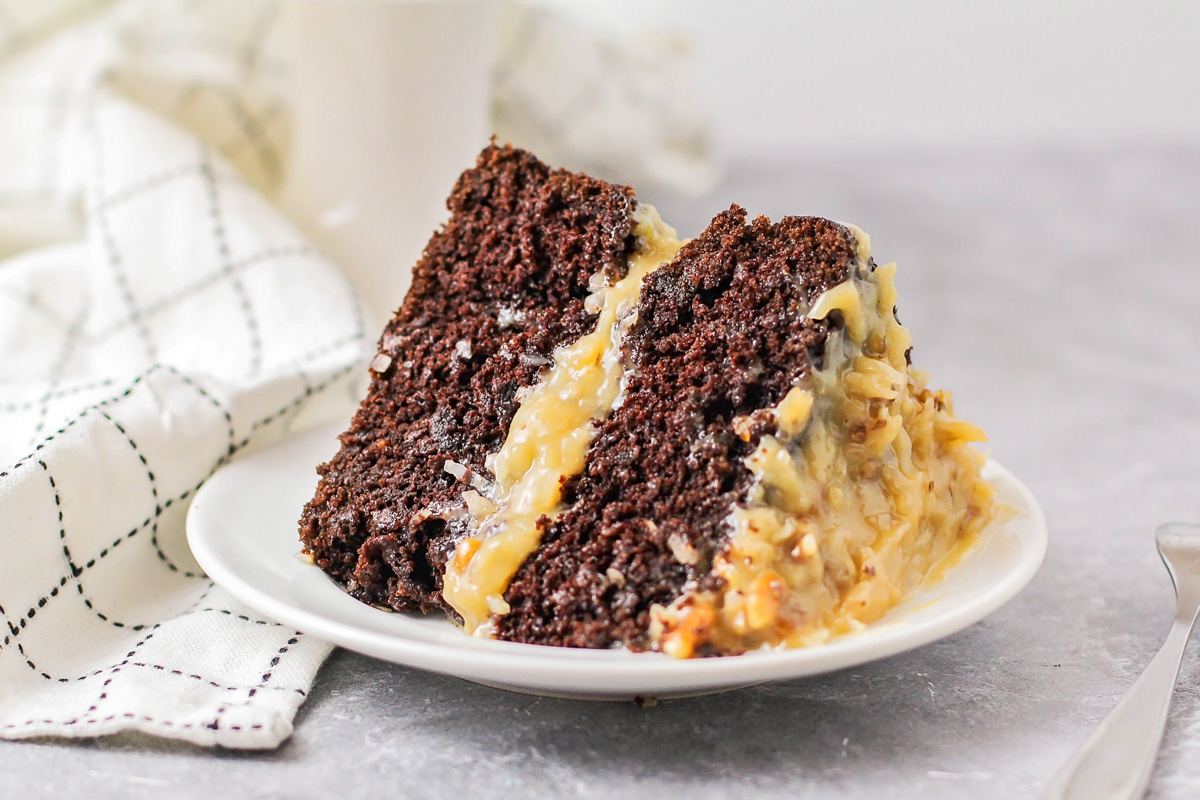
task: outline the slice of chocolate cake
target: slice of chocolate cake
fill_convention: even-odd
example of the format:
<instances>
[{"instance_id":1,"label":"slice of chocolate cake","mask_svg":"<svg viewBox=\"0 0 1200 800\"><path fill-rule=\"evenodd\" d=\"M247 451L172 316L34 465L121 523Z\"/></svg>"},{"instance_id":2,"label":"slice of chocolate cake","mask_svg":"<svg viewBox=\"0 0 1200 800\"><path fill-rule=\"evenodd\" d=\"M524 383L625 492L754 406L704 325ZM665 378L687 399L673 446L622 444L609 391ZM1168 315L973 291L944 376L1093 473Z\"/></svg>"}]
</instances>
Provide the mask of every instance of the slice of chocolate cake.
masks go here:
<instances>
[{"instance_id":1,"label":"slice of chocolate cake","mask_svg":"<svg viewBox=\"0 0 1200 800\"><path fill-rule=\"evenodd\" d=\"M638 206L630 189L547 168L522 151L492 147L460 181L450 201L453 219L430 243L404 305L384 332L371 389L301 521L301 537L318 564L362 600L400 610L444 608L470 633L536 644L661 650L675 656L730 654L761 647L810 645L877 620L948 553L971 539L991 517L991 489L978 477L982 459L967 445L983 433L953 416L948 394L926 388L927 376L909 366L910 335L895 321L894 265L874 266L866 236L853 227L810 216L748 222L735 205L683 248L650 207Z\"/></svg>"},{"instance_id":2,"label":"slice of chocolate cake","mask_svg":"<svg viewBox=\"0 0 1200 800\"><path fill-rule=\"evenodd\" d=\"M304 510L300 532L306 550L320 567L362 601L401 610L444 608L441 577L447 558L467 532L470 519L463 491L486 482L485 458L502 446L522 395L536 384L556 348L576 340L595 327L597 314L584 306L598 283L623 278L635 243L633 190L548 167L529 154L512 148L489 147L459 180L448 202L452 219L429 242L402 307L384 329L371 369L371 385L335 457L321 468L317 494Z\"/></svg>"}]
</instances>

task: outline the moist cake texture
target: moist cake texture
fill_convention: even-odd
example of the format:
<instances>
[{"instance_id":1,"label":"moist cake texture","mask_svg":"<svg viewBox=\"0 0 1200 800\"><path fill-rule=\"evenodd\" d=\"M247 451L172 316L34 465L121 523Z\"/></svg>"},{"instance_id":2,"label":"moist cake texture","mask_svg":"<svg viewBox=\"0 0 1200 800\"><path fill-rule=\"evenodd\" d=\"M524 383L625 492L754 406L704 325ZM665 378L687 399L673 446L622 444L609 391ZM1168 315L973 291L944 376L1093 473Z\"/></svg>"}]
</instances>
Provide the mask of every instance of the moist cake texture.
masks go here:
<instances>
[{"instance_id":1,"label":"moist cake texture","mask_svg":"<svg viewBox=\"0 0 1200 800\"><path fill-rule=\"evenodd\" d=\"M371 369L371 385L334 458L318 469L322 479L300 522L300 537L315 563L362 601L399 610L449 609L441 595L444 563L466 531L462 492L486 473L484 459L499 448L518 406L517 394L535 384L555 346L578 339L595 325L596 314L584 308L598 264L609 278L622 277L632 244L633 191L547 166L530 155L512 148L489 147L458 181L448 202L452 219L431 240L413 272L412 285L402 307L384 329Z\"/></svg>"},{"instance_id":2,"label":"moist cake texture","mask_svg":"<svg viewBox=\"0 0 1200 800\"><path fill-rule=\"evenodd\" d=\"M917 585L939 559L969 542L991 517L991 488L978 476L983 459L969 447L983 432L954 417L950 398L909 363L911 337L895 318L894 264L876 267L862 231L818 217L748 218L734 205L686 244L628 189L547 167L525 152L493 145L462 178L450 198L451 220L426 249L407 299L383 333L369 393L303 514L300 537L318 565L363 601L402 611L442 609L472 634L535 644L660 650L676 657L738 653L757 648L814 644L872 623Z\"/></svg>"}]
</instances>

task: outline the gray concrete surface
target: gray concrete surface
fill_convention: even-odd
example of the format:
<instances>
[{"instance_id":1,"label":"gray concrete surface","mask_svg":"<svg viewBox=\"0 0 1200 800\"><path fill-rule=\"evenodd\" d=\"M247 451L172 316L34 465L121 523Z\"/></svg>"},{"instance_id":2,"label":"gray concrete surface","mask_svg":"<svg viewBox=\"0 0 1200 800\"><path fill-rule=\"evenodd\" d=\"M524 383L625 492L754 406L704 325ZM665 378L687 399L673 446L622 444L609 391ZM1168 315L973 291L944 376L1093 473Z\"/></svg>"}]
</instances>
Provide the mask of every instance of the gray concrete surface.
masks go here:
<instances>
[{"instance_id":1,"label":"gray concrete surface","mask_svg":"<svg viewBox=\"0 0 1200 800\"><path fill-rule=\"evenodd\" d=\"M712 199L643 195L687 234L732 200L773 216L804 211L854 221L871 234L877 260L899 260L900 315L915 336L914 362L955 393L958 412L991 432L990 452L1024 479L1044 505L1052 532L1047 562L1028 590L989 619L955 636L907 654L837 674L639 709L631 704L598 704L520 696L339 652L327 663L287 745L272 753L212 752L135 736L89 741L0 742L0 797L178 798L522 798L526 797L1031 798L1133 681L1165 636L1174 606L1170 585L1153 549L1153 528L1164 519L1200 520L1200 150L1196 149L1013 153L935 153L736 164ZM1188 653L1151 794L1155 799L1200 797L1200 660Z\"/></svg>"}]
</instances>

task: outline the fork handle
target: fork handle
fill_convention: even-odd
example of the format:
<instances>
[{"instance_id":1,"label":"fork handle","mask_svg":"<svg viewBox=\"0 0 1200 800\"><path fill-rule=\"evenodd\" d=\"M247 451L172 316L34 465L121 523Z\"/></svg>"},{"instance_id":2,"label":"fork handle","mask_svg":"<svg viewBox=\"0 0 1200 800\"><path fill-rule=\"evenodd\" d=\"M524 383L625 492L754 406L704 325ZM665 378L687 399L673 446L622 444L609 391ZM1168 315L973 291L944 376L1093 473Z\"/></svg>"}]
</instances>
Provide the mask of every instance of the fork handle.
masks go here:
<instances>
[{"instance_id":1,"label":"fork handle","mask_svg":"<svg viewBox=\"0 0 1200 800\"><path fill-rule=\"evenodd\" d=\"M1190 596L1180 595L1176 618L1163 646L1137 681L1092 735L1055 776L1042 796L1042 800L1135 800L1142 797L1148 785L1164 730L1170 704L1183 655L1200 607L1200 593L1188 592Z\"/></svg>"}]
</instances>

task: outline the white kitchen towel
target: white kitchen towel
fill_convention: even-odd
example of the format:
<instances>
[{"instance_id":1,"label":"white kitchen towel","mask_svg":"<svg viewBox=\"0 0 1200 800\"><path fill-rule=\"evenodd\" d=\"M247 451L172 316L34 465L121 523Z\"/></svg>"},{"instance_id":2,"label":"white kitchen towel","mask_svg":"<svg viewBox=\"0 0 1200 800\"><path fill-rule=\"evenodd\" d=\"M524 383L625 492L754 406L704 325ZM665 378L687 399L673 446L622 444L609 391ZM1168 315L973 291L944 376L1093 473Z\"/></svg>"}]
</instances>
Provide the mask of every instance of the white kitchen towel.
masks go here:
<instances>
[{"instance_id":1,"label":"white kitchen towel","mask_svg":"<svg viewBox=\"0 0 1200 800\"><path fill-rule=\"evenodd\" d=\"M713 154L706 99L692 78L690 39L665 24L671 4L617 5L542 0L537 2L507 4L499 16L497 56L494 70L493 126L502 139L524 146L551 163L585 171L602 178L635 185L643 194L661 189L698 193L711 189L719 174Z\"/></svg>"},{"instance_id":2,"label":"white kitchen towel","mask_svg":"<svg viewBox=\"0 0 1200 800\"><path fill-rule=\"evenodd\" d=\"M237 749L274 747L290 734L293 718L330 646L253 613L210 582L193 561L184 538L184 517L190 497L212 472L238 454L350 409L361 379L365 336L358 298L343 276L314 250L244 176L193 134L119 91L135 79L120 12L89 18L11 56L0 73L0 247L10 256L0 263L0 737L91 736L129 729ZM206 131L230 151L266 152L261 124ZM247 110L255 108L246 95L230 95L215 77L195 84L171 109L182 113L209 94Z\"/></svg>"},{"instance_id":3,"label":"white kitchen towel","mask_svg":"<svg viewBox=\"0 0 1200 800\"><path fill-rule=\"evenodd\" d=\"M0 0L0 738L97 735L132 730L230 748L270 748L283 741L329 647L241 606L200 572L185 542L183 515L204 479L232 458L302 428L349 414L366 378L362 364L377 331L366 331L358 298L344 277L306 242L270 200L286 174L288 64L274 45L284 4L242 0ZM707 168L706 157L653 93L619 90L620 85L665 87L662 60L643 48L645 76L566 16L509 7L518 37L504 45L496 99L498 134L578 166L599 165L617 179L636 175L684 186ZM622 118L622 136L599 135L585 135L599 117ZM612 140L635 158L618 164ZM681 140L690 144L673 156L665 151ZM586 80L602 68L604 83Z\"/></svg>"}]
</instances>

